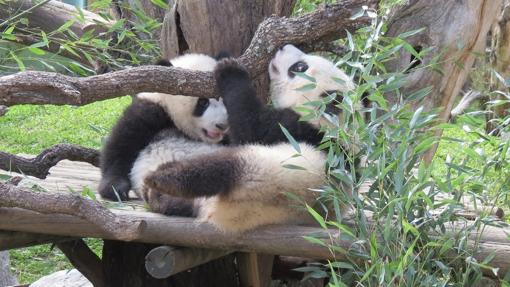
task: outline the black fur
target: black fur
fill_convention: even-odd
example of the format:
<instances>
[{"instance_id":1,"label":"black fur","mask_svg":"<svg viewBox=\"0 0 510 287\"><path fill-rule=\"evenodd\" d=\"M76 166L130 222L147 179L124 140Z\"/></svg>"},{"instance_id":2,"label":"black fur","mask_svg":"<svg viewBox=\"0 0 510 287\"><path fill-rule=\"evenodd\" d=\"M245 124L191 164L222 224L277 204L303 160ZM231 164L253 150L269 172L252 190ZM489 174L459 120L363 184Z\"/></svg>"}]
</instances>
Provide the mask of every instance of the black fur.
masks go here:
<instances>
[{"instance_id":1,"label":"black fur","mask_svg":"<svg viewBox=\"0 0 510 287\"><path fill-rule=\"evenodd\" d=\"M223 50L222 50L213 58L218 61L224 59L224 58L228 58L232 56L230 52Z\"/></svg>"},{"instance_id":2,"label":"black fur","mask_svg":"<svg viewBox=\"0 0 510 287\"><path fill-rule=\"evenodd\" d=\"M172 64L169 60L165 59L162 59L158 60L155 64L155 65L166 66L170 67L173 66Z\"/></svg>"},{"instance_id":3,"label":"black fur","mask_svg":"<svg viewBox=\"0 0 510 287\"><path fill-rule=\"evenodd\" d=\"M222 151L209 155L181 162L172 162L161 165L159 168L145 179L145 184L151 188L170 195L187 198L191 198L221 194L228 194L234 187L240 178L241 173L244 167L244 163L235 155L235 151L230 150L228 151Z\"/></svg>"},{"instance_id":4,"label":"black fur","mask_svg":"<svg viewBox=\"0 0 510 287\"><path fill-rule=\"evenodd\" d=\"M306 142L313 145L318 145L321 141L323 136L318 129L308 123L299 121L300 115L290 109L285 109L279 110L271 108L264 104L257 96L248 72L242 66L232 59L224 59L218 63L214 73L219 91L220 96L223 98L229 117L230 133L230 139L231 143L238 144L259 143L266 144L274 144L288 141L281 129L279 124L285 127L297 141Z\"/></svg>"},{"instance_id":5,"label":"black fur","mask_svg":"<svg viewBox=\"0 0 510 287\"><path fill-rule=\"evenodd\" d=\"M112 130L102 150L100 160L100 165L102 177L99 187L99 192L102 197L113 200L117 200L116 191L122 201L128 199L128 194L131 184L129 177L129 173L138 155L151 141L157 133L166 128L175 127L172 121L164 109L159 105L146 100L135 99L125 111Z\"/></svg>"},{"instance_id":6,"label":"black fur","mask_svg":"<svg viewBox=\"0 0 510 287\"><path fill-rule=\"evenodd\" d=\"M146 200L150 208L150 210L154 212L171 216L195 217L196 215L193 200L188 199L184 198L174 197L169 195L154 191L149 191L149 194L146 196Z\"/></svg>"}]
</instances>

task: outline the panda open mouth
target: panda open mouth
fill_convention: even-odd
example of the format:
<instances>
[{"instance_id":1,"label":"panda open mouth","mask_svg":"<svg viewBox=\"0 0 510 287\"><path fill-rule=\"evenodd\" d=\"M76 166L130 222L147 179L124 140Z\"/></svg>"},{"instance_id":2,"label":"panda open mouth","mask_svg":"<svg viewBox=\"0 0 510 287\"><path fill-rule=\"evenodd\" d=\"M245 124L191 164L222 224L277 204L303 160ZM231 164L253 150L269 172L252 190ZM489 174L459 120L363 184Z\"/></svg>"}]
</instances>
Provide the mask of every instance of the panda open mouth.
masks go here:
<instances>
[{"instance_id":1,"label":"panda open mouth","mask_svg":"<svg viewBox=\"0 0 510 287\"><path fill-rule=\"evenodd\" d=\"M225 133L221 131L210 131L208 130L203 128L202 130L206 137L207 137L214 140L222 139Z\"/></svg>"}]
</instances>

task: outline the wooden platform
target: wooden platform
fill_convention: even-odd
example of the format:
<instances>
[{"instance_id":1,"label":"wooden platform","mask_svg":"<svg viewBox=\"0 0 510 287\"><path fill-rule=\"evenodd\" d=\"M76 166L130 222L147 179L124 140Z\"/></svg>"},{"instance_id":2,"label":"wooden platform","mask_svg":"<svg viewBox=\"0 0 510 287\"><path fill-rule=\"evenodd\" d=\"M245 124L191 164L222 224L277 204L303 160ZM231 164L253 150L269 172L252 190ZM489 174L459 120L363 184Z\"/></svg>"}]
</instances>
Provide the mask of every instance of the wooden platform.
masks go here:
<instances>
[{"instance_id":1,"label":"wooden platform","mask_svg":"<svg viewBox=\"0 0 510 287\"><path fill-rule=\"evenodd\" d=\"M50 169L50 175L45 179L40 179L14 172L7 172L0 169L0 175L17 176L23 177L23 179L19 185L20 186L40 191L57 192L75 192L80 193L86 189L88 189L96 193L98 199L100 199L97 190L100 179L100 169L88 163L65 160L63 160ZM129 196L132 198L136 198L136 194L132 191ZM143 204L139 201L135 200L129 203Z\"/></svg>"}]
</instances>

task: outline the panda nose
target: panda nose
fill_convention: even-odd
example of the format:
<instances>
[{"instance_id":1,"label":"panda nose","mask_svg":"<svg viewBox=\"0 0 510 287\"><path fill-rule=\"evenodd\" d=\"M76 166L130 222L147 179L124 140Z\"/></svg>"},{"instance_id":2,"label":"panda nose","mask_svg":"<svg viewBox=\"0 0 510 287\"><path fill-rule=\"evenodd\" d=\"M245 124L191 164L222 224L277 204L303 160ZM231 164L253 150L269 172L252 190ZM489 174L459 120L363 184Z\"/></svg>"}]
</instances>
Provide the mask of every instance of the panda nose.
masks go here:
<instances>
[{"instance_id":1,"label":"panda nose","mask_svg":"<svg viewBox=\"0 0 510 287\"><path fill-rule=\"evenodd\" d=\"M226 124L217 124L215 125L219 130L223 131L227 129L228 127L228 125Z\"/></svg>"}]
</instances>

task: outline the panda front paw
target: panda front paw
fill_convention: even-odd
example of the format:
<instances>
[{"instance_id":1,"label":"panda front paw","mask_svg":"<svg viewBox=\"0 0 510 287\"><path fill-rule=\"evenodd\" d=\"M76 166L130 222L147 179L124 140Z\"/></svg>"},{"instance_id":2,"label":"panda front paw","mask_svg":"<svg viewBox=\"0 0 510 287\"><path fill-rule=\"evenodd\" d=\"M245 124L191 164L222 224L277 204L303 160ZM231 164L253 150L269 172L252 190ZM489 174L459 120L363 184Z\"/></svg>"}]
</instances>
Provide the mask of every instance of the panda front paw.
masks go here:
<instances>
[{"instance_id":1,"label":"panda front paw","mask_svg":"<svg viewBox=\"0 0 510 287\"><path fill-rule=\"evenodd\" d=\"M217 63L214 70L214 74L219 91L223 93L226 90L234 88L239 84L240 80L244 85L246 82L250 83L250 76L247 70L233 58L224 58Z\"/></svg>"},{"instance_id":2,"label":"panda front paw","mask_svg":"<svg viewBox=\"0 0 510 287\"><path fill-rule=\"evenodd\" d=\"M98 189L99 194L104 198L114 201L118 201L119 199L122 201L128 200L129 198L128 194L131 187L131 184L128 178L113 176L115 177L102 176Z\"/></svg>"}]
</instances>

